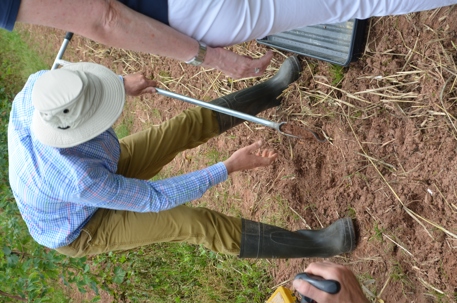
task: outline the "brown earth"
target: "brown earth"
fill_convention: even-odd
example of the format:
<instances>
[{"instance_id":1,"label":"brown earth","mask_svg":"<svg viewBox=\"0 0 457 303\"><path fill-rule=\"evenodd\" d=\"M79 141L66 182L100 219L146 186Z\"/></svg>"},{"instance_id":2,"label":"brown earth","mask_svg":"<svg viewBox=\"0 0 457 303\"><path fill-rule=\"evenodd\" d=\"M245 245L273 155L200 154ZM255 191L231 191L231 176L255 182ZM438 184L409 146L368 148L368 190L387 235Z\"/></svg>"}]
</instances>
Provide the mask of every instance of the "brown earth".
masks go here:
<instances>
[{"instance_id":1,"label":"brown earth","mask_svg":"<svg viewBox=\"0 0 457 303\"><path fill-rule=\"evenodd\" d=\"M262 138L267 146L278 151L280 157L271 167L235 174L218 188L229 192L233 205L221 204L210 196L203 200L206 206L231 214L240 214L247 218L280 225L289 229L322 228L342 217L349 216L354 218L360 234L358 247L353 253L329 259L334 262L348 265L358 276L372 302L455 302L457 298L457 279L453 272L457 266L457 195L455 184L457 177L456 79L456 53L457 7L396 17L372 18L367 31L367 42L362 57L345 69L343 80L336 84L335 68L324 62L301 57L304 73L285 93L282 107L260 114L263 118L291 123L316 131L327 142L321 143L308 134L304 141L281 135L273 130L246 123L194 150L177 157L172 165L176 171L187 171L204 166L207 162L198 160L198 156L217 149L224 157L239 148ZM234 81L213 70L205 70L164 58L104 47L86 39L75 37L65 56L68 60L96 61L120 73L143 71L154 76L165 89L206 101L255 84L263 79L247 79ZM158 123L173 116L190 105L160 96L145 96L130 103L121 120L125 122L129 114L136 118L129 122L133 131ZM278 284L285 282L288 287L295 273L302 271L314 259L273 260L271 273ZM40 28L23 26L21 30L31 31L34 42L41 48L54 48L56 54L62 40L63 33ZM251 42L234 48L237 52L255 56L265 53L267 47ZM277 52L265 78L271 77L288 54Z\"/></svg>"}]
</instances>

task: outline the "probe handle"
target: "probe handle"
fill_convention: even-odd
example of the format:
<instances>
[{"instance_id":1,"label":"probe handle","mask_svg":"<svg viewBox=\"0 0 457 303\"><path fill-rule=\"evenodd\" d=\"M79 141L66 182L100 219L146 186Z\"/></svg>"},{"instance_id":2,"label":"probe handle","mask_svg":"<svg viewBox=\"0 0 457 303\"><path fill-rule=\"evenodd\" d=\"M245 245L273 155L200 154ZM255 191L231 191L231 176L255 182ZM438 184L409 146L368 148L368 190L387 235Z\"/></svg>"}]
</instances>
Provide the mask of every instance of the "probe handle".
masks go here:
<instances>
[{"instance_id":1,"label":"probe handle","mask_svg":"<svg viewBox=\"0 0 457 303\"><path fill-rule=\"evenodd\" d=\"M71 32L67 32L65 36L65 39L69 41L71 41L72 37L73 37L73 33Z\"/></svg>"},{"instance_id":2,"label":"probe handle","mask_svg":"<svg viewBox=\"0 0 457 303\"><path fill-rule=\"evenodd\" d=\"M326 280L322 277L306 273L300 273L296 275L295 279L300 279L304 280L309 283L313 286L322 291L326 292L330 294L335 294L339 292L341 288L341 286L339 282L334 280ZM302 295L302 298L301 303L318 303L312 299Z\"/></svg>"}]
</instances>

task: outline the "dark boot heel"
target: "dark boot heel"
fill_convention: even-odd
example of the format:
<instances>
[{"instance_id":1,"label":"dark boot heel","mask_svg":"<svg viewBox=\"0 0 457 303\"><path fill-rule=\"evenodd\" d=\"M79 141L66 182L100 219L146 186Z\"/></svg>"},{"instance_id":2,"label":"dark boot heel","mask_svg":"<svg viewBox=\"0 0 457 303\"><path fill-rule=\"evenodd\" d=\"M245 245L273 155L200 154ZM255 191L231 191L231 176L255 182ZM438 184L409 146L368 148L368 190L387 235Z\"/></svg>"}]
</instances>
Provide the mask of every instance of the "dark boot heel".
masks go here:
<instances>
[{"instance_id":1,"label":"dark boot heel","mask_svg":"<svg viewBox=\"0 0 457 303\"><path fill-rule=\"evenodd\" d=\"M294 258L317 257L325 258L352 251L356 246L356 238L354 225L352 219L348 218L344 218L336 221L328 227L318 230L301 230L294 232L290 231L274 226L243 219L242 234L240 257L245 258Z\"/></svg>"},{"instance_id":2,"label":"dark boot heel","mask_svg":"<svg viewBox=\"0 0 457 303\"><path fill-rule=\"evenodd\" d=\"M275 75L270 79L265 82L270 82L274 85L278 85L284 89L290 84L298 79L302 70L300 62L297 56L291 56L286 59L281 66Z\"/></svg>"},{"instance_id":3,"label":"dark boot heel","mask_svg":"<svg viewBox=\"0 0 457 303\"><path fill-rule=\"evenodd\" d=\"M353 251L356 246L356 238L354 225L351 218L343 218L336 221L326 228L319 230L301 230L296 231L304 236L316 238L317 236L316 243L321 248L316 249L316 253L323 257L329 257Z\"/></svg>"}]
</instances>

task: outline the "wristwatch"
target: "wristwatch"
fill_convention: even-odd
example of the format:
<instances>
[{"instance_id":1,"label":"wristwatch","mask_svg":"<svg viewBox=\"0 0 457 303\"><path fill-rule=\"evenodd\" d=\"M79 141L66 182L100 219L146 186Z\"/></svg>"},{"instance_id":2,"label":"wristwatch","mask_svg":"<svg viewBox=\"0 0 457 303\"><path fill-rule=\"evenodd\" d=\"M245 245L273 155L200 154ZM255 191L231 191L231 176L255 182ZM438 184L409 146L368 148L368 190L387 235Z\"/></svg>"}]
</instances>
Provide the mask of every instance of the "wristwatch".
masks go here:
<instances>
[{"instance_id":1,"label":"wristwatch","mask_svg":"<svg viewBox=\"0 0 457 303\"><path fill-rule=\"evenodd\" d=\"M206 44L202 43L203 42L198 41L199 45L199 47L197 55L190 60L185 62L188 64L192 64L190 65L198 66L202 64L205 58L206 54L207 47Z\"/></svg>"}]
</instances>

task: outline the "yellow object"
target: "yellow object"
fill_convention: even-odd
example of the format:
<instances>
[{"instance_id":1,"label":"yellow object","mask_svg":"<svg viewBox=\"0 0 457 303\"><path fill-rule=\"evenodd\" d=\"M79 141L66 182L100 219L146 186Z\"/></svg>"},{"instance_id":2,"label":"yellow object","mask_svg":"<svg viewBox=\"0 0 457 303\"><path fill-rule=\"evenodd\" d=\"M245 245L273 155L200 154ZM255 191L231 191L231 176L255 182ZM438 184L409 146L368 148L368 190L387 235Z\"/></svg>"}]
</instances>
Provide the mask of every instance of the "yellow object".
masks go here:
<instances>
[{"instance_id":1,"label":"yellow object","mask_svg":"<svg viewBox=\"0 0 457 303\"><path fill-rule=\"evenodd\" d=\"M284 287L280 286L276 290L273 294L266 302L267 303L293 303L297 302L295 297L293 295L292 291Z\"/></svg>"}]
</instances>

